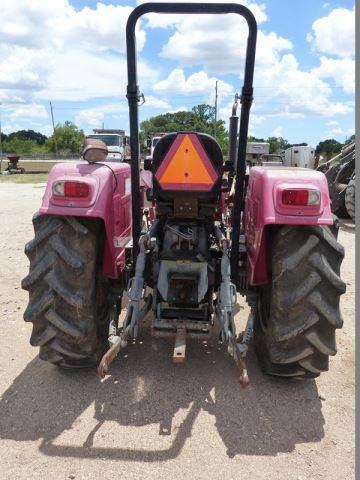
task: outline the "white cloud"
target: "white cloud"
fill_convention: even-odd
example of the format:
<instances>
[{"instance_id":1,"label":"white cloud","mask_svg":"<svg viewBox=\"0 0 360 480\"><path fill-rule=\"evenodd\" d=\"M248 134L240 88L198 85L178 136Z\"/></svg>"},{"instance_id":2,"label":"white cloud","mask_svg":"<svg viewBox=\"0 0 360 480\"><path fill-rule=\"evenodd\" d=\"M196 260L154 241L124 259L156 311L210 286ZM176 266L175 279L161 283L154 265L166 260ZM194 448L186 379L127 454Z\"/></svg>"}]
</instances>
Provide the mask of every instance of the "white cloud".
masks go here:
<instances>
[{"instance_id":1,"label":"white cloud","mask_svg":"<svg viewBox=\"0 0 360 480\"><path fill-rule=\"evenodd\" d=\"M283 128L282 126L278 126L273 130L272 135L273 136L279 138L279 137L283 137L284 133L283 132Z\"/></svg>"},{"instance_id":2,"label":"white cloud","mask_svg":"<svg viewBox=\"0 0 360 480\"><path fill-rule=\"evenodd\" d=\"M120 98L127 105L127 100L125 95L127 82L126 67L126 61L122 56L111 53L104 53L100 56L96 55L87 51L71 50L57 52L52 68L47 80L47 87L36 94L37 98L57 100L83 101L93 98L116 96ZM141 83L145 86L157 80L158 73L143 62L139 62L138 68L140 77L146 80Z\"/></svg>"},{"instance_id":3,"label":"white cloud","mask_svg":"<svg viewBox=\"0 0 360 480\"><path fill-rule=\"evenodd\" d=\"M333 79L336 85L342 87L345 93L350 94L354 94L355 90L355 60L348 58L337 59L329 58L322 56L320 59L320 63L319 67L313 69L312 71L318 78L329 79L329 78Z\"/></svg>"},{"instance_id":4,"label":"white cloud","mask_svg":"<svg viewBox=\"0 0 360 480\"><path fill-rule=\"evenodd\" d=\"M333 120L326 122L326 125L329 126L338 126L339 124L339 122L334 120Z\"/></svg>"},{"instance_id":5,"label":"white cloud","mask_svg":"<svg viewBox=\"0 0 360 480\"><path fill-rule=\"evenodd\" d=\"M351 128L345 129L340 127L336 127L336 128L331 129L326 133L325 137L328 138L334 137L339 138L346 138L354 134L355 134L355 130Z\"/></svg>"},{"instance_id":6,"label":"white cloud","mask_svg":"<svg viewBox=\"0 0 360 480\"><path fill-rule=\"evenodd\" d=\"M176 113L184 111L188 111L188 108L184 107L186 106L182 106L176 109L170 110L169 109L169 113Z\"/></svg>"},{"instance_id":7,"label":"white cloud","mask_svg":"<svg viewBox=\"0 0 360 480\"><path fill-rule=\"evenodd\" d=\"M185 19L189 19L190 16L167 14L159 14L151 13L146 15L147 27L152 28L167 28L179 26ZM235 1L231 3L239 3L249 8L256 18L258 24L264 23L267 19L267 16L265 12L265 5L244 0L245 1ZM218 15L191 15L192 18L200 22L207 19L213 23L218 23L219 18ZM231 17L239 19L239 16L234 14L230 14L222 17L222 22ZM228 0L208 0L208 3L229 3ZM184 0L184 3L190 3L195 0ZM165 1L175 2L179 0L161 0ZM137 3L144 3L148 0L142 0Z\"/></svg>"},{"instance_id":8,"label":"white cloud","mask_svg":"<svg viewBox=\"0 0 360 480\"><path fill-rule=\"evenodd\" d=\"M314 21L312 25L312 32L307 36L308 41L312 43L313 49L326 54L344 58L345 57L353 57L355 53L355 9L336 8L330 12L328 16L320 18Z\"/></svg>"},{"instance_id":9,"label":"white cloud","mask_svg":"<svg viewBox=\"0 0 360 480\"><path fill-rule=\"evenodd\" d=\"M118 101L120 102L112 102L93 107L82 109L75 116L75 123L88 132L94 128L100 128L106 117L109 117L115 119L123 124L128 112L128 108L127 103ZM168 110L172 107L168 103L152 96L147 96L145 104L141 106L141 108L146 107L162 110Z\"/></svg>"},{"instance_id":10,"label":"white cloud","mask_svg":"<svg viewBox=\"0 0 360 480\"><path fill-rule=\"evenodd\" d=\"M61 30L60 41L72 45L75 43L98 50L104 50L111 49L123 53L126 51L125 40L125 33L126 21L133 8L130 6L108 5L98 2L95 9L85 7L79 11L72 10L68 15L65 23L63 19L58 19L59 30ZM136 33L137 47L139 51L143 48L145 41L145 31L138 27Z\"/></svg>"},{"instance_id":11,"label":"white cloud","mask_svg":"<svg viewBox=\"0 0 360 480\"><path fill-rule=\"evenodd\" d=\"M127 106L125 103L116 102L112 102L101 105L84 109L78 112L75 116L75 123L85 130L89 131L94 128L100 128L104 120L107 115L113 117L111 118L116 118L127 113Z\"/></svg>"},{"instance_id":12,"label":"white cloud","mask_svg":"<svg viewBox=\"0 0 360 480\"><path fill-rule=\"evenodd\" d=\"M23 120L30 120L38 118L41 119L48 118L48 113L44 105L34 103L30 104L27 104L19 106L12 107L8 106L5 106L4 109L8 113L8 117L12 120L22 119Z\"/></svg>"},{"instance_id":13,"label":"white cloud","mask_svg":"<svg viewBox=\"0 0 360 480\"><path fill-rule=\"evenodd\" d=\"M178 69L173 70L168 76L167 79L160 81L153 86L154 91L160 94L167 95L175 94L190 95L198 94L203 95L208 99L210 98L213 104L215 92L215 86L217 79L214 77L210 77L203 71L196 72L192 74L186 79L186 77L183 69ZM234 93L234 87L222 80L218 80L218 93L219 101L228 96Z\"/></svg>"},{"instance_id":14,"label":"white cloud","mask_svg":"<svg viewBox=\"0 0 360 480\"><path fill-rule=\"evenodd\" d=\"M0 51L2 59L0 63L0 88L4 90L15 91L13 90L34 91L41 90L46 84L46 79L50 71L51 59L48 51L44 50L30 50L23 47L3 48Z\"/></svg>"},{"instance_id":15,"label":"white cloud","mask_svg":"<svg viewBox=\"0 0 360 480\"><path fill-rule=\"evenodd\" d=\"M64 100L85 100L89 98L113 95L125 95L126 79L125 42L125 28L128 15L132 10L131 6L108 5L98 2L94 8L85 7L77 11L68 0L18 0L13 2L2 2L1 9L0 36L1 45L0 52L0 86L2 93L0 100L10 101L14 93L23 97L25 91L30 103L35 93L37 98ZM148 66L144 62L140 62L139 71L148 80L154 81L157 75L156 71ZM145 43L145 33L140 22L137 31L137 46L140 51Z\"/></svg>"},{"instance_id":16,"label":"white cloud","mask_svg":"<svg viewBox=\"0 0 360 480\"><path fill-rule=\"evenodd\" d=\"M312 114L324 116L331 116L337 114L345 114L353 111L351 106L341 102L337 102L332 99L333 92L329 84L318 78L314 72L304 71L300 69L298 62L293 54L286 54L280 60L275 62L271 67L262 69L255 82L255 93L254 112L260 114L265 115L287 115L296 116Z\"/></svg>"},{"instance_id":17,"label":"white cloud","mask_svg":"<svg viewBox=\"0 0 360 480\"><path fill-rule=\"evenodd\" d=\"M133 8L131 6L109 5L98 2L95 8L84 7L81 11L75 9L68 0L18 0L14 2L3 2L1 9L0 40L5 43L31 48L44 48L44 41L47 45L61 47L67 45L75 48L84 47L99 50L105 50L110 49L125 53L125 29L127 19ZM145 31L138 27L137 36L137 46L140 51L145 43Z\"/></svg>"},{"instance_id":18,"label":"white cloud","mask_svg":"<svg viewBox=\"0 0 360 480\"><path fill-rule=\"evenodd\" d=\"M255 99L253 109L256 115L297 117L312 114L327 116L352 112L352 106L334 99L331 87L324 79L330 78L323 65L319 71L303 71L292 52L292 43L274 32L265 33L259 29L256 62L254 77L254 95ZM174 31L162 49L160 55L165 58L179 60L180 66L197 67L202 66L198 73L193 74L186 80L183 68L175 68L166 79L157 83L154 88L158 93L195 91L213 90L213 77L209 77L209 72L216 74L238 73L241 79L244 65L247 28L245 24L235 16L223 16L221 23L213 17L190 16L177 19L172 24ZM338 80L348 93L351 88L351 78L344 73L343 78ZM262 21L267 20L263 4L258 10L264 14ZM150 23L151 27L161 26L152 17ZM204 80L195 78L195 75L204 76ZM189 85L194 74L193 85ZM230 88L225 94L232 93Z\"/></svg>"},{"instance_id":19,"label":"white cloud","mask_svg":"<svg viewBox=\"0 0 360 480\"><path fill-rule=\"evenodd\" d=\"M192 16L186 17L178 24L175 32L163 47L161 52L161 56L168 59L177 59L182 66L195 66L201 64L210 72L222 74L227 73L242 73L245 56L245 48L248 32L245 22L234 16L224 17L221 23L211 16L207 17ZM258 37L256 66L268 65L275 61L279 52L292 49L292 43L273 32L266 34L259 30Z\"/></svg>"},{"instance_id":20,"label":"white cloud","mask_svg":"<svg viewBox=\"0 0 360 480\"><path fill-rule=\"evenodd\" d=\"M150 95L146 95L145 98L145 103L141 106L155 109L165 110L170 110L171 106L167 101L160 99Z\"/></svg>"}]
</instances>

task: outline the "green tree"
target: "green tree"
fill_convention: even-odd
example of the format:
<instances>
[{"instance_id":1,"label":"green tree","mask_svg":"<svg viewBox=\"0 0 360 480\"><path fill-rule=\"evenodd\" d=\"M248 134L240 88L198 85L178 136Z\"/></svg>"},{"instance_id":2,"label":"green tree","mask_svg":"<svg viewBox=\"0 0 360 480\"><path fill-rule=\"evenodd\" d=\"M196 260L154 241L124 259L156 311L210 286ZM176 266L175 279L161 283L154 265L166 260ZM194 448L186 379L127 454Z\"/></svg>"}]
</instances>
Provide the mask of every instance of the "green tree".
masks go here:
<instances>
[{"instance_id":1,"label":"green tree","mask_svg":"<svg viewBox=\"0 0 360 480\"><path fill-rule=\"evenodd\" d=\"M56 144L59 153L77 153L81 150L85 137L83 130L79 129L75 124L67 120L64 124L59 124L55 127L55 131L53 135L46 140L45 145L47 150L51 152L56 153Z\"/></svg>"},{"instance_id":2,"label":"green tree","mask_svg":"<svg viewBox=\"0 0 360 480\"><path fill-rule=\"evenodd\" d=\"M34 130L18 130L20 131L10 133L8 136L9 141L10 140L16 137L18 138L31 140L35 142L38 145L42 145L46 142L47 137L39 132L35 132Z\"/></svg>"},{"instance_id":3,"label":"green tree","mask_svg":"<svg viewBox=\"0 0 360 480\"><path fill-rule=\"evenodd\" d=\"M216 132L216 138L225 155L228 149L228 134L223 120L217 120L215 124L215 110L213 106L202 104L193 107L191 111L181 111L173 113L168 113L156 116L142 122L140 126L141 130L141 146L146 137L152 132L165 132L192 131L206 133L212 135Z\"/></svg>"},{"instance_id":4,"label":"green tree","mask_svg":"<svg viewBox=\"0 0 360 480\"><path fill-rule=\"evenodd\" d=\"M262 143L266 142L266 140L262 138L258 138L253 136L249 136L247 141L250 142L258 143L256 142Z\"/></svg>"},{"instance_id":5,"label":"green tree","mask_svg":"<svg viewBox=\"0 0 360 480\"><path fill-rule=\"evenodd\" d=\"M270 153L277 153L283 151L281 150L285 150L291 146L287 140L282 138L283 137L268 137L267 141L270 145Z\"/></svg>"},{"instance_id":6,"label":"green tree","mask_svg":"<svg viewBox=\"0 0 360 480\"><path fill-rule=\"evenodd\" d=\"M21 137L15 136L10 137L10 134L2 143L2 149L4 153L11 154L15 153L16 154L24 154L35 153L37 149L37 145L34 140L26 139Z\"/></svg>"},{"instance_id":7,"label":"green tree","mask_svg":"<svg viewBox=\"0 0 360 480\"><path fill-rule=\"evenodd\" d=\"M319 142L319 143L316 148L315 152L316 154L320 154L326 157L327 160L331 159L331 157L335 154L339 153L343 146L344 145L334 139L326 139L326 140Z\"/></svg>"}]
</instances>

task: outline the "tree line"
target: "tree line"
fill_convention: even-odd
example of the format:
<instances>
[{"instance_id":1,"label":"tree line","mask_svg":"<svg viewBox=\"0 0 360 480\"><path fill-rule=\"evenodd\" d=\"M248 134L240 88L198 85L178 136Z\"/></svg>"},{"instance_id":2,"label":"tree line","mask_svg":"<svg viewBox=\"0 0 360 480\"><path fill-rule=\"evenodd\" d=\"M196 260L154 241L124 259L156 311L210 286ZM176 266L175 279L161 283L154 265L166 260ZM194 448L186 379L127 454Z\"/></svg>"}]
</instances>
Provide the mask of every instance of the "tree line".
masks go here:
<instances>
[{"instance_id":1,"label":"tree line","mask_svg":"<svg viewBox=\"0 0 360 480\"><path fill-rule=\"evenodd\" d=\"M200 104L187 111L181 111L154 116L140 123L140 141L143 148L145 138L152 132L196 131L205 133L215 136L225 156L228 150L228 132L224 121L215 119L216 113L214 107L206 104ZM85 136L84 131L80 129L72 122L67 121L63 124L58 124L55 128L55 132L49 137L33 130L22 130L8 134L1 134L2 153L32 154L43 153L79 153L82 147ZM327 139L318 143L316 147L316 152L328 159L339 152L344 145L354 140L354 135L345 140L344 144L332 139ZM247 141L258 142L268 142L270 146L270 153L277 153L292 146L308 145L305 143L292 144L282 137L271 136L265 139L250 136Z\"/></svg>"},{"instance_id":2,"label":"tree line","mask_svg":"<svg viewBox=\"0 0 360 480\"><path fill-rule=\"evenodd\" d=\"M74 153L79 153L82 147L85 137L84 131L80 129L72 122L67 121L63 124L59 124L55 127L55 131L52 135L48 137L40 133L33 130L21 130L8 134L8 135L1 133L1 140L2 152L5 154L32 154L59 153L63 154Z\"/></svg>"}]
</instances>

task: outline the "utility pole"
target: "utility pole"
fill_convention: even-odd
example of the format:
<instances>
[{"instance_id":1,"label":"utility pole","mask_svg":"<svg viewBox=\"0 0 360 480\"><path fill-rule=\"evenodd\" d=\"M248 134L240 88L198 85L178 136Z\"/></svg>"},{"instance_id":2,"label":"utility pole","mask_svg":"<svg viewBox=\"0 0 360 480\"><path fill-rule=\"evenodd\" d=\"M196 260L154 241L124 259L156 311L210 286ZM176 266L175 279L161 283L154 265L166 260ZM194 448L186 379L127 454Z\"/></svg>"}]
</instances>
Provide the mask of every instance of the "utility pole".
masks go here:
<instances>
[{"instance_id":1,"label":"utility pole","mask_svg":"<svg viewBox=\"0 0 360 480\"><path fill-rule=\"evenodd\" d=\"M54 138L55 146L56 155L58 156L58 148L56 134L54 118L53 111L52 103L50 100L50 105L52 121L53 129Z\"/></svg>"},{"instance_id":2,"label":"utility pole","mask_svg":"<svg viewBox=\"0 0 360 480\"><path fill-rule=\"evenodd\" d=\"M214 122L214 136L216 140L216 128L217 116L217 112L218 94L218 80L216 80L215 89L215 105Z\"/></svg>"}]
</instances>

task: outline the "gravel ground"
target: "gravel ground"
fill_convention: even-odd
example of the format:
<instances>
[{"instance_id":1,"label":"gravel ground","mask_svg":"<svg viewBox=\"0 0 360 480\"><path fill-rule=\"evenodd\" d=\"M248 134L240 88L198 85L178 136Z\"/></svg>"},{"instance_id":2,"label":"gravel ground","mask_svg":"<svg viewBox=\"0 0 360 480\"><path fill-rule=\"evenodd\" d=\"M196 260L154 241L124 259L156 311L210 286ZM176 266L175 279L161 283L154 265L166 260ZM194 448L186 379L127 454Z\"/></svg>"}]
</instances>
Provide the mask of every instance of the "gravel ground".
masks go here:
<instances>
[{"instance_id":1,"label":"gravel ground","mask_svg":"<svg viewBox=\"0 0 360 480\"><path fill-rule=\"evenodd\" d=\"M248 358L251 386L245 391L238 387L236 370L230 358L217 346L215 338L207 344L188 343L187 362L183 365L174 365L171 361L173 344L163 340L152 340L148 334L148 326L144 325L138 343L129 346L111 367L111 375L104 383L100 383L94 370L76 372L60 370L39 360L36 349L29 345L31 326L23 322L22 315L27 303L27 292L21 290L20 281L27 274L28 262L23 252L24 244L33 237L31 216L40 204L43 186L6 184L0 185L0 245L2 253L0 263L1 280L0 287L0 387L2 395L0 402L0 477L5 480L24 479L170 479L175 478L214 479L343 480L354 479L354 393L355 229L351 221L342 223L339 239L347 251L341 274L347 283L347 291L342 300L344 327L338 334L338 355L331 359L330 371L315 381L298 382L273 379L262 374L252 352ZM247 308L240 310L236 323L243 323L247 312Z\"/></svg>"}]
</instances>

